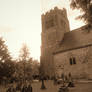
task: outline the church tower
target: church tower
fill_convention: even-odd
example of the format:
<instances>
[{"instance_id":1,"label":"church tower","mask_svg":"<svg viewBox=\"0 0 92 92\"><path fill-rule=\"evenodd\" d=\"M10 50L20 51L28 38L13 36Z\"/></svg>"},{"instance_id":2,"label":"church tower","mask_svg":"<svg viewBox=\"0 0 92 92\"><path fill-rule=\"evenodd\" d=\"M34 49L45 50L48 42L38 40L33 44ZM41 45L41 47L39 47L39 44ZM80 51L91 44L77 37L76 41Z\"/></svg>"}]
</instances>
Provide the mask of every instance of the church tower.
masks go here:
<instances>
[{"instance_id":1,"label":"church tower","mask_svg":"<svg viewBox=\"0 0 92 92\"><path fill-rule=\"evenodd\" d=\"M42 15L42 26L41 41L41 65L44 69L43 68L45 75L47 75L51 77L54 75L54 66L53 57L53 53L58 47L60 42L62 42L65 33L70 31L69 26L69 22L67 18L67 14L66 9L63 8L62 10L57 8L56 6L53 10L51 10L45 14Z\"/></svg>"}]
</instances>

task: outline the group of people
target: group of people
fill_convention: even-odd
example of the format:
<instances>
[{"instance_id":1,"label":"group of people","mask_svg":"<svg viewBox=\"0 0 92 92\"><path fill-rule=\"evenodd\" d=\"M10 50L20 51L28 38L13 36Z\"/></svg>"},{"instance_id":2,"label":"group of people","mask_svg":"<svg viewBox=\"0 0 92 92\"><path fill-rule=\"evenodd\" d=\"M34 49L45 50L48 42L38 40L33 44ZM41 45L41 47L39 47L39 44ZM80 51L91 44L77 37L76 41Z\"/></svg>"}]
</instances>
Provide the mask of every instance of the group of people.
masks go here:
<instances>
[{"instance_id":1,"label":"group of people","mask_svg":"<svg viewBox=\"0 0 92 92\"><path fill-rule=\"evenodd\" d=\"M6 90L6 92L32 92L32 87L31 83L16 83L18 84L13 84L9 85L9 86Z\"/></svg>"}]
</instances>

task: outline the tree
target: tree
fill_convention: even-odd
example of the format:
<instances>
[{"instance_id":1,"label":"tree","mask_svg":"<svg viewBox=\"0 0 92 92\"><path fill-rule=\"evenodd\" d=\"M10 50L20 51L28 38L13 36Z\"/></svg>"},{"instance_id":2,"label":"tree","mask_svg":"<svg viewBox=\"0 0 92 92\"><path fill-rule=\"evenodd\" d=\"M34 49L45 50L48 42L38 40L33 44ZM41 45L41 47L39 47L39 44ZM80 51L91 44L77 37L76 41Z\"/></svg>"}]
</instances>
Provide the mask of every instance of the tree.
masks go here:
<instances>
[{"instance_id":1,"label":"tree","mask_svg":"<svg viewBox=\"0 0 92 92\"><path fill-rule=\"evenodd\" d=\"M20 62L16 62L15 65L15 72L13 76L14 79L16 79L16 81L22 80L22 79L24 75L24 71L23 68L24 70L23 66L24 66L22 61L18 61Z\"/></svg>"},{"instance_id":2,"label":"tree","mask_svg":"<svg viewBox=\"0 0 92 92\"><path fill-rule=\"evenodd\" d=\"M20 61L28 61L29 57L30 58L29 54L30 56L29 50L26 44L23 44L22 48L21 48L19 57Z\"/></svg>"},{"instance_id":3,"label":"tree","mask_svg":"<svg viewBox=\"0 0 92 92\"><path fill-rule=\"evenodd\" d=\"M23 46L20 51L19 60L21 63L22 66L23 66L23 74L25 75L23 77L24 77L24 83L27 77L28 77L27 75L30 74L28 73L30 71L31 74L31 71L32 69L31 69L31 65L30 64L31 64L30 61L31 59L30 59L30 53L29 53L29 50L26 44L23 44ZM29 63L30 63L30 64Z\"/></svg>"},{"instance_id":4,"label":"tree","mask_svg":"<svg viewBox=\"0 0 92 92\"><path fill-rule=\"evenodd\" d=\"M38 60L33 60L32 65L33 76L34 78L38 78L39 76L39 72L40 62L39 64Z\"/></svg>"},{"instance_id":5,"label":"tree","mask_svg":"<svg viewBox=\"0 0 92 92\"><path fill-rule=\"evenodd\" d=\"M11 57L7 47L5 43L5 42L1 36L0 38L0 62L4 62L12 59L11 58Z\"/></svg>"},{"instance_id":6,"label":"tree","mask_svg":"<svg viewBox=\"0 0 92 92\"><path fill-rule=\"evenodd\" d=\"M4 40L2 39L4 38L0 37L0 79L3 80L5 78L9 78L7 79L11 78L11 77L14 72L14 65L12 61L12 59L9 52Z\"/></svg>"},{"instance_id":7,"label":"tree","mask_svg":"<svg viewBox=\"0 0 92 92\"><path fill-rule=\"evenodd\" d=\"M83 21L88 25L86 26L88 29L92 28L92 0L70 0L71 2L70 6L71 6L72 9L78 9L83 12L82 13L81 15L76 18L79 19L83 19Z\"/></svg>"},{"instance_id":8,"label":"tree","mask_svg":"<svg viewBox=\"0 0 92 92\"><path fill-rule=\"evenodd\" d=\"M26 74L25 72L26 78L26 80L32 80L33 71L32 64L33 60L31 59L29 59L29 61L25 63L25 70Z\"/></svg>"}]
</instances>

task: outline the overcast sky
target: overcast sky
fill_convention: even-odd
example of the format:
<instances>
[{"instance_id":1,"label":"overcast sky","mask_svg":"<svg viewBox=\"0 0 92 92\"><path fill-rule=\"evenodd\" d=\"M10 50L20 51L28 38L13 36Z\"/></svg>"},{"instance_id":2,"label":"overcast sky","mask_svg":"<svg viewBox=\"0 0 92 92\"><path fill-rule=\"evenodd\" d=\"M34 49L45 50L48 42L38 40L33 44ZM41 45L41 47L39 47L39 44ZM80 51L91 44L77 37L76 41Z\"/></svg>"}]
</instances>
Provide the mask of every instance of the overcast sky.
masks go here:
<instances>
[{"instance_id":1,"label":"overcast sky","mask_svg":"<svg viewBox=\"0 0 92 92\"><path fill-rule=\"evenodd\" d=\"M40 55L41 36L41 15L42 13L47 11L55 6L58 6L60 8L65 7L67 9L68 17L70 24L70 28L73 29L80 27L84 23L81 21L75 20L75 17L80 14L79 11L72 11L69 7L69 0L0 0L0 36L1 36L5 39L6 43L8 46L10 52L13 57L17 57L20 49L21 48L23 43L26 43L28 46L30 50L31 56L35 58L35 59L39 59Z\"/></svg>"}]
</instances>

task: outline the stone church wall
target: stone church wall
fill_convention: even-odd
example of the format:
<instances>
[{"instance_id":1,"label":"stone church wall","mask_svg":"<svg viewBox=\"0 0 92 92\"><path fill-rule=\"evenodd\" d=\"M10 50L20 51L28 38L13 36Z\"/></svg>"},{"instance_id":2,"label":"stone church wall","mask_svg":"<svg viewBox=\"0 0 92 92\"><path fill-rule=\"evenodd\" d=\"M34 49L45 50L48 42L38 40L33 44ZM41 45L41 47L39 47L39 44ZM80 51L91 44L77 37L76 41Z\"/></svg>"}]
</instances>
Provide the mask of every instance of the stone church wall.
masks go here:
<instances>
[{"instance_id":1,"label":"stone church wall","mask_svg":"<svg viewBox=\"0 0 92 92\"><path fill-rule=\"evenodd\" d=\"M64 52L60 53L54 55L54 63L55 71L55 75L60 77L63 72L64 72L65 75L68 75L70 72L74 78L87 78L92 79L92 46L87 46L89 47L81 48L77 49ZM73 59L71 58L75 58L75 64L71 64L70 61L71 61L70 58Z\"/></svg>"},{"instance_id":2,"label":"stone church wall","mask_svg":"<svg viewBox=\"0 0 92 92\"><path fill-rule=\"evenodd\" d=\"M42 69L44 72L44 74L49 76L50 78L53 77L54 73L53 60L53 55L52 53L58 48L59 42L61 42L63 40L64 36L65 33L70 31L68 17L67 19L67 14L65 9L61 9L55 8L51 10L45 14L42 15L42 26L41 41L41 57L40 59L41 65L43 69Z\"/></svg>"}]
</instances>

